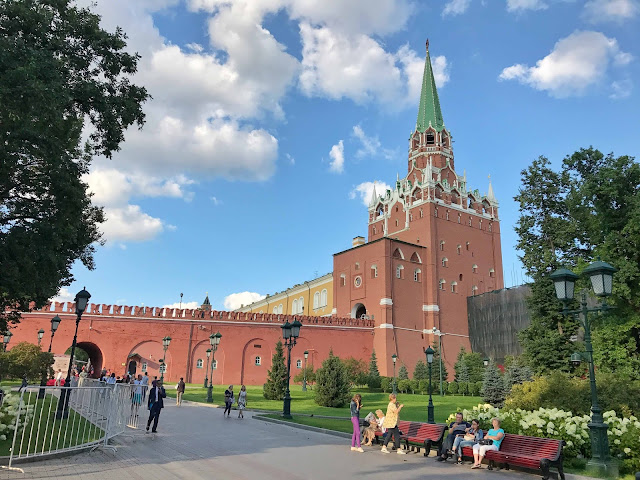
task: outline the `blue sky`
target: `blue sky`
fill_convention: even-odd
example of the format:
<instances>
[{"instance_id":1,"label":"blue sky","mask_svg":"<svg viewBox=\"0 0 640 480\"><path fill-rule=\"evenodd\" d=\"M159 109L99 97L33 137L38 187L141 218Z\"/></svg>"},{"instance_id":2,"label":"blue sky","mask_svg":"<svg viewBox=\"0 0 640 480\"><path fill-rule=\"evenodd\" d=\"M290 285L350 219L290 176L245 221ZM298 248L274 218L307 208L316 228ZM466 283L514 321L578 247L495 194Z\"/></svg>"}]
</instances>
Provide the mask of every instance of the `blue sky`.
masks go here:
<instances>
[{"instance_id":1,"label":"blue sky","mask_svg":"<svg viewBox=\"0 0 640 480\"><path fill-rule=\"evenodd\" d=\"M638 102L640 7L637 0L484 0L421 1L399 0L140 0L135 2L99 0L96 8L108 30L121 25L129 36L129 49L142 55L135 81L146 86L154 99L145 105L147 123L143 131L129 130L123 149L110 160L97 158L87 179L97 204L105 206L108 220L102 227L107 244L97 250L95 272L76 264L74 283L60 293L65 300L85 285L97 303L165 305L180 301L200 303L207 291L215 308L226 309L332 271L332 254L350 247L352 237L366 234L367 211L362 199L369 198L372 181L392 184L397 173L406 174L407 138L415 126L425 46L428 37L446 126L453 134L457 170L467 172L470 187L486 193L489 174L500 203L505 284L519 283L522 277L513 230L518 214L513 197L518 191L520 171L541 154L558 164L564 156L590 144L603 151L638 156Z\"/></svg>"}]
</instances>

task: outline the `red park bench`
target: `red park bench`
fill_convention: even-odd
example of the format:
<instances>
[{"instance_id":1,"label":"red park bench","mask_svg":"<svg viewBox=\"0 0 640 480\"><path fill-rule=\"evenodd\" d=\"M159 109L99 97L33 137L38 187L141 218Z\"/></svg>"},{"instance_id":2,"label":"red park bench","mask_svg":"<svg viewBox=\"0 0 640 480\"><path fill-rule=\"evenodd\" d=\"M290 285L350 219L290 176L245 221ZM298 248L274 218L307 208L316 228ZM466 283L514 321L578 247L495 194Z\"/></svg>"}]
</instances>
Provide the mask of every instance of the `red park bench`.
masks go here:
<instances>
[{"instance_id":1,"label":"red park bench","mask_svg":"<svg viewBox=\"0 0 640 480\"><path fill-rule=\"evenodd\" d=\"M503 464L507 470L510 465L542 471L543 480L548 480L550 476L550 467L557 468L560 479L565 480L563 469L563 445L566 443L562 440L533 437L511 434L506 434L498 451L488 451L485 457L489 462L489 469L493 469L495 463ZM464 447L462 452L464 457L473 457L472 447Z\"/></svg>"},{"instance_id":2,"label":"red park bench","mask_svg":"<svg viewBox=\"0 0 640 480\"><path fill-rule=\"evenodd\" d=\"M399 421L398 425L399 429L402 433L400 436L400 442L404 442L406 450L415 448L418 453L420 448L424 448L424 456L428 456L432 447L441 445L447 425L441 424L432 424L417 422L403 421ZM376 434L376 440L381 439L382 434L379 430Z\"/></svg>"}]
</instances>

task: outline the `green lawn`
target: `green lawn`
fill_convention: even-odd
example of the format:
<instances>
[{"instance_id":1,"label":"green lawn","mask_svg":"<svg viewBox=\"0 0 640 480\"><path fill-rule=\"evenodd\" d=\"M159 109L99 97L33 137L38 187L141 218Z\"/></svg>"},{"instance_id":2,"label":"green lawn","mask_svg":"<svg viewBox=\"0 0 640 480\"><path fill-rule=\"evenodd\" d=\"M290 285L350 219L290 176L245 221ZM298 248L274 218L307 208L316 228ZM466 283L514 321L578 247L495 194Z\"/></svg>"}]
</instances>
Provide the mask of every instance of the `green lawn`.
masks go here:
<instances>
[{"instance_id":1,"label":"green lawn","mask_svg":"<svg viewBox=\"0 0 640 480\"><path fill-rule=\"evenodd\" d=\"M37 452L41 453L64 448L72 447L95 441L103 436L103 430L69 407L69 415L67 419L55 420L57 398L48 395L45 399L38 400L36 395L31 395L31 402L35 407L34 412L35 414L27 425L22 446L20 444L22 436L20 432L16 440L16 453L19 452L23 455L27 453ZM14 435L8 433L6 441L0 441L0 456L9 456Z\"/></svg>"},{"instance_id":2,"label":"green lawn","mask_svg":"<svg viewBox=\"0 0 640 480\"><path fill-rule=\"evenodd\" d=\"M292 402L291 407L291 413L349 417L349 407L338 408L322 407L316 404L314 400L314 391L310 390L303 392L298 384L291 387ZM463 396L443 396L433 395L435 420L440 423L444 422L449 415L459 409L465 408L469 409L482 402L481 397ZM428 396L424 395L398 394L398 400L405 405L401 413L402 420L426 421ZM247 386L247 409L253 409L278 412L282 410L282 401L267 400L263 397L262 386ZM388 393L372 392L366 389L354 389L354 393L361 393L363 400L362 418L370 412L380 409L385 412L388 404ZM206 402L206 390L201 385L187 384L183 399L198 402ZM213 404L224 404L224 391L227 386L214 385L213 392ZM166 391L168 396L175 397L176 393L173 384L166 384ZM234 388L236 398L238 394Z\"/></svg>"},{"instance_id":3,"label":"green lawn","mask_svg":"<svg viewBox=\"0 0 640 480\"><path fill-rule=\"evenodd\" d=\"M350 419L346 418L342 419L335 419L314 417L302 416L295 416L291 419L285 419L286 421L310 426L317 427L340 432L351 433L353 428ZM285 420L280 414L266 414L265 417L281 420Z\"/></svg>"}]
</instances>

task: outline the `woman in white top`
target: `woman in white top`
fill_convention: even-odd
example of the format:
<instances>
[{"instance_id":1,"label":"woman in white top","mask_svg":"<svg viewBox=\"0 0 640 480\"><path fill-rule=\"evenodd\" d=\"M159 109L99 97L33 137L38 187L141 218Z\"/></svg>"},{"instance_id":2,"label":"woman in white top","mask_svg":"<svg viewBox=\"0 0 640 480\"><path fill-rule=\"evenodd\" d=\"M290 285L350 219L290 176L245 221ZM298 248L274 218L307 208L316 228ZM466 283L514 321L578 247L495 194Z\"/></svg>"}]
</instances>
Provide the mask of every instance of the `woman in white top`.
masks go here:
<instances>
[{"instance_id":1,"label":"woman in white top","mask_svg":"<svg viewBox=\"0 0 640 480\"><path fill-rule=\"evenodd\" d=\"M238 409L239 411L238 418L244 418L243 413L244 410L246 406L246 387L242 384L241 388L237 401Z\"/></svg>"}]
</instances>

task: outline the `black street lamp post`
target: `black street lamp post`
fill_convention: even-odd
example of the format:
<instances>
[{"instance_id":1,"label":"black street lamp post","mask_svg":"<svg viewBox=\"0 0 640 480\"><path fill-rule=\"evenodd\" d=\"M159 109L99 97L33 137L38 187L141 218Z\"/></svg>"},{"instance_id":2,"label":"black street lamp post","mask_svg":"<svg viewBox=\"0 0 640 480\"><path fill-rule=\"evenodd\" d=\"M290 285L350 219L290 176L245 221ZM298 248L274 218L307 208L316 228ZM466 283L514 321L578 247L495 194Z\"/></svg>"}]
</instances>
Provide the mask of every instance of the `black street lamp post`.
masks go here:
<instances>
[{"instance_id":1,"label":"black street lamp post","mask_svg":"<svg viewBox=\"0 0 640 480\"><path fill-rule=\"evenodd\" d=\"M487 357L486 356L483 360L483 364L485 368L486 367L489 365L490 361L491 360Z\"/></svg>"},{"instance_id":2,"label":"black street lamp post","mask_svg":"<svg viewBox=\"0 0 640 480\"><path fill-rule=\"evenodd\" d=\"M429 376L429 382L428 387L429 391L428 414L428 423L433 424L435 423L434 416L434 407L432 399L432 369L433 357L436 351L430 346L423 352L425 353L428 366Z\"/></svg>"},{"instance_id":3,"label":"black street lamp post","mask_svg":"<svg viewBox=\"0 0 640 480\"><path fill-rule=\"evenodd\" d=\"M396 388L396 367L397 355L395 354L392 355L393 367L393 376L392 393L395 395L397 393Z\"/></svg>"},{"instance_id":4,"label":"black street lamp post","mask_svg":"<svg viewBox=\"0 0 640 480\"><path fill-rule=\"evenodd\" d=\"M170 336L167 336L162 339L163 349L163 357L161 363L161 373L160 382L163 383L164 379L164 374L166 370L166 353L169 347L171 340L172 340Z\"/></svg>"},{"instance_id":5,"label":"black street lamp post","mask_svg":"<svg viewBox=\"0 0 640 480\"><path fill-rule=\"evenodd\" d=\"M585 352L578 352L571 355L571 362L578 365L583 359L589 363L589 369L591 400L591 421L588 425L591 435L591 443L592 455L586 466L589 470L617 478L618 474L618 464L611 459L608 438L608 426L605 422L598 402L591 336L591 326L589 313L598 312L605 312L611 308L606 303L606 298L612 294L613 274L618 270L605 262L598 260L587 267L582 274L590 278L595 295L603 299L602 305L597 307L587 307L587 291L581 291L580 308L570 311L566 305L574 299L575 283L579 276L569 270L562 268L552 273L549 277L554 281L557 298L564 303L562 314L566 316L577 316L584 329Z\"/></svg>"},{"instance_id":6,"label":"black street lamp post","mask_svg":"<svg viewBox=\"0 0 640 480\"><path fill-rule=\"evenodd\" d=\"M212 394L213 384L213 373L215 358L215 353L217 350L221 340L222 336L218 331L216 334L210 334L209 338L211 349L207 351L211 351L211 377L207 391L207 396L206 400L209 404L213 402Z\"/></svg>"},{"instance_id":7,"label":"black street lamp post","mask_svg":"<svg viewBox=\"0 0 640 480\"><path fill-rule=\"evenodd\" d=\"M48 353L51 353L52 347L52 341L55 334L61 321L60 317L57 315L51 319L51 329L50 344L48 349ZM45 391L44 387L46 386L47 378L47 368L44 368L42 374L41 382L39 391L38 395L38 399L43 399L45 396Z\"/></svg>"},{"instance_id":8,"label":"black street lamp post","mask_svg":"<svg viewBox=\"0 0 640 480\"><path fill-rule=\"evenodd\" d=\"M296 344L297 338L299 337L300 329L302 325L297 319L292 323L286 322L282 327L283 337L285 341L285 345L288 349L287 374L287 385L283 405L283 417L288 418L292 418L290 408L291 404L290 387L289 388L290 380L291 356L291 350Z\"/></svg>"},{"instance_id":9,"label":"black street lamp post","mask_svg":"<svg viewBox=\"0 0 640 480\"><path fill-rule=\"evenodd\" d=\"M303 378L302 391L307 391L306 376L307 361L309 353L309 352L305 350L304 353L304 363Z\"/></svg>"},{"instance_id":10,"label":"black street lamp post","mask_svg":"<svg viewBox=\"0 0 640 480\"><path fill-rule=\"evenodd\" d=\"M41 344L41 342L45 332L44 329L41 328L37 333L38 342L38 346L42 345Z\"/></svg>"},{"instance_id":11,"label":"black street lamp post","mask_svg":"<svg viewBox=\"0 0 640 480\"><path fill-rule=\"evenodd\" d=\"M60 396L57 407L56 416L57 419L68 418L68 414L69 388L71 383L70 379L73 365L77 340L77 333L81 317L85 310L91 297L90 293L85 288L76 294L74 301L76 305L76 323L74 336L72 344L71 352L67 374L65 382L65 388L61 388ZM52 330L53 328L53 319L52 321Z\"/></svg>"},{"instance_id":12,"label":"black street lamp post","mask_svg":"<svg viewBox=\"0 0 640 480\"><path fill-rule=\"evenodd\" d=\"M208 386L209 365L209 360L211 356L212 351L211 349L207 349L206 352L207 362L206 369L206 373L204 381L204 388L207 388Z\"/></svg>"}]
</instances>

